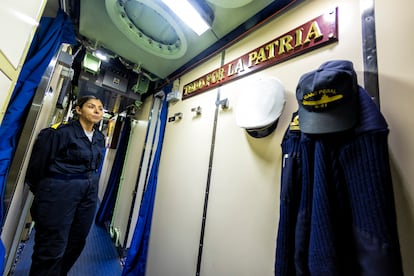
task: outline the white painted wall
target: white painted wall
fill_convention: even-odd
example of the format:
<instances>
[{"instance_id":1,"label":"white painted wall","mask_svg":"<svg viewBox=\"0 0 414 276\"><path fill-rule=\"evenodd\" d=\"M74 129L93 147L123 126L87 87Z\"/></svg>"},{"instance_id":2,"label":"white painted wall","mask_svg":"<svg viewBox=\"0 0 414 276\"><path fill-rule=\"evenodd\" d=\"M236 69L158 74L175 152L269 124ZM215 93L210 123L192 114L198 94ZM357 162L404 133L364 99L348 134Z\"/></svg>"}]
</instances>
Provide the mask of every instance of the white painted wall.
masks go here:
<instances>
[{"instance_id":1,"label":"white painted wall","mask_svg":"<svg viewBox=\"0 0 414 276\"><path fill-rule=\"evenodd\" d=\"M132 202L135 196L137 209L135 212L138 212L142 196L143 183L140 184L135 192L141 164L140 163L143 157L144 149L148 146L144 144L149 124L149 118L153 100L151 97L148 97L142 107L137 113L135 117L131 122L131 130L129 138L128 147L124 162L122 173L120 180L116 201L110 226L113 231L118 234L119 242L116 246L120 245L124 247L124 242L127 238L126 249L130 246L132 235L131 233L129 237L128 228L129 218L131 211ZM132 233L137 219L135 216L131 223L131 229L129 229ZM141 174L145 174L145 170L141 168Z\"/></svg>"},{"instance_id":2,"label":"white painted wall","mask_svg":"<svg viewBox=\"0 0 414 276\"><path fill-rule=\"evenodd\" d=\"M414 40L414 33L410 30L414 23L414 18L411 11L414 7L413 2L406 0L400 0L392 3L387 1L376 1L376 28L378 59L381 110L389 124L390 132L389 139L391 164L393 171L394 190L395 194L400 241L405 275L414 275L414 264L412 260L414 253L414 164L414 125L413 120L414 86L414 55L412 47Z\"/></svg>"},{"instance_id":3,"label":"white painted wall","mask_svg":"<svg viewBox=\"0 0 414 276\"><path fill-rule=\"evenodd\" d=\"M30 1L22 0L6 0L1 2L0 11L0 33L2 37L0 40L0 125L6 111L8 103L24 61L32 39L47 1L45 0L34 0Z\"/></svg>"},{"instance_id":4,"label":"white painted wall","mask_svg":"<svg viewBox=\"0 0 414 276\"><path fill-rule=\"evenodd\" d=\"M219 110L211 178L211 184L201 274L209 276L234 275L273 275L275 242L278 222L281 156L280 143L292 113L298 108L295 97L296 85L301 75L318 67L322 62L333 59L349 59L353 62L358 75L358 83L363 86L362 38L360 16L364 1L334 1L315 0L301 2L296 8L288 11L235 45L226 50L224 64L244 54L336 6L339 8L339 42L295 58L234 82L223 85L220 89L221 98L229 98L230 110ZM183 121L167 124L160 169L159 183L155 207L147 268L147 276L172 275L195 275L204 191L206 182L214 110L218 89L213 89L202 94L170 106L169 116L176 112L183 112ZM414 250L414 186L414 143L412 138L414 134L411 111L414 100L414 55L412 51L414 36L410 29L414 24L414 17L410 14L413 4L407 0L402 0L395 2L377 1L375 9L381 109L389 124L390 131L389 142L400 239L405 275L414 275L414 264L411 260ZM286 106L275 132L265 139L253 139L235 125L234 107L237 102L238 94L250 79L258 76L271 76L279 78L284 84L288 92ZM181 87L220 66L220 57L218 56L181 77ZM199 105L204 109L200 118L193 119L190 109Z\"/></svg>"},{"instance_id":5,"label":"white painted wall","mask_svg":"<svg viewBox=\"0 0 414 276\"><path fill-rule=\"evenodd\" d=\"M167 275L172 276L193 275L195 271L200 230L203 207L203 200L205 187L207 180L210 148L216 96L214 92L204 94L169 107L169 117L178 112L183 112L183 118L179 121L171 122L167 124L161 157L160 172L158 179L159 183L157 189L156 202L151 233L151 246L157 249L149 251L149 260L148 275ZM195 117L190 109L199 105L203 108L201 117ZM213 67L220 63L215 62Z\"/></svg>"}]
</instances>

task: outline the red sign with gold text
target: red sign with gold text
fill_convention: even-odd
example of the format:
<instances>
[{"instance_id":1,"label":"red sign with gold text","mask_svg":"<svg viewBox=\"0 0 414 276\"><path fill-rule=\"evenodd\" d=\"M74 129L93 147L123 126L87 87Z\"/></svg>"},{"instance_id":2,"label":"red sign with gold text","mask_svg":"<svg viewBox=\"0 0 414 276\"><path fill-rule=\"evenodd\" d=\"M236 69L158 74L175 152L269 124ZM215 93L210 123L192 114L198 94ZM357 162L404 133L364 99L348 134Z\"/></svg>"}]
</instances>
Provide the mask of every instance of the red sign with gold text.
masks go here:
<instances>
[{"instance_id":1,"label":"red sign with gold text","mask_svg":"<svg viewBox=\"0 0 414 276\"><path fill-rule=\"evenodd\" d=\"M304 24L263 45L209 73L204 75L196 80L186 84L183 88L182 98L183 100L201 93L220 85L257 71L282 62L299 55L328 44L338 41L337 24L337 7L334 11L320 16L311 20Z\"/></svg>"}]
</instances>

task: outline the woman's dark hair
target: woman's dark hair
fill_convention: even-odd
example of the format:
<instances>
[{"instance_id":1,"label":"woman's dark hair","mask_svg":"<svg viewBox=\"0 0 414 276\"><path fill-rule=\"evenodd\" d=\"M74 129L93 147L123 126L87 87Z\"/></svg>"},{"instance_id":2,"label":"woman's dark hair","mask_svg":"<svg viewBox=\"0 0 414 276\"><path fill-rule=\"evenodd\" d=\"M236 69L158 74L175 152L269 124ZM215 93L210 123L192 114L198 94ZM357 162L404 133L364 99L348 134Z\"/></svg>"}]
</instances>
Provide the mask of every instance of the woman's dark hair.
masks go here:
<instances>
[{"instance_id":1,"label":"woman's dark hair","mask_svg":"<svg viewBox=\"0 0 414 276\"><path fill-rule=\"evenodd\" d=\"M88 100L93 99L97 99L101 100L100 99L92 95L86 95L88 96L84 96L78 99L76 105L77 107L78 105L81 109L83 106Z\"/></svg>"}]
</instances>

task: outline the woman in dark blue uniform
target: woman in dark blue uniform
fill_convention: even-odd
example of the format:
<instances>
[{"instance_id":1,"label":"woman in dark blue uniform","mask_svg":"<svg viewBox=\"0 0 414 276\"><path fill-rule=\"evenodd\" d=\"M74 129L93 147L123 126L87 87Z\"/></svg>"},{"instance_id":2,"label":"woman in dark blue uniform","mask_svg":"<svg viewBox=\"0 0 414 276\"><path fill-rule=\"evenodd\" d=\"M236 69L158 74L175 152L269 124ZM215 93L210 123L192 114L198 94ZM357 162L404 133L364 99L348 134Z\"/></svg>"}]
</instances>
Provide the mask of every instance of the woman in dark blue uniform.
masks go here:
<instances>
[{"instance_id":1,"label":"woman in dark blue uniform","mask_svg":"<svg viewBox=\"0 0 414 276\"><path fill-rule=\"evenodd\" d=\"M41 131L35 143L26 176L26 180L35 196L32 206L31 212L35 225L35 242L30 275L66 275L77 259L84 248L85 242L93 221L96 209L99 177L98 170L103 158L105 143L104 136L95 126L103 117L103 106L100 100L92 96L88 96L79 99L75 108L76 113L80 119L60 125L56 128L49 128Z\"/></svg>"}]
</instances>

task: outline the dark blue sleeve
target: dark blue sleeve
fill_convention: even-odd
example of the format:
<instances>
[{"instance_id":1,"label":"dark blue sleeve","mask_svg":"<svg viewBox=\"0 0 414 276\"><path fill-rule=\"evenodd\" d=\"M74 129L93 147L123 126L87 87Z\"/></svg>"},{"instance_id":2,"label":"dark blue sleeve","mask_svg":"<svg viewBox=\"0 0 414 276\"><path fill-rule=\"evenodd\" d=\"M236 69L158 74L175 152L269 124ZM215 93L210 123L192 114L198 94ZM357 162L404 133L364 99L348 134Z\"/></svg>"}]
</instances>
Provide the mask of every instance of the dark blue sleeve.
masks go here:
<instances>
[{"instance_id":1,"label":"dark blue sleeve","mask_svg":"<svg viewBox=\"0 0 414 276\"><path fill-rule=\"evenodd\" d=\"M300 132L288 130L285 134L282 143L282 168L281 183L280 200L279 223L276 244L275 275L284 276L295 275L295 233L301 190L301 160L299 151L300 139Z\"/></svg>"},{"instance_id":2,"label":"dark blue sleeve","mask_svg":"<svg viewBox=\"0 0 414 276\"><path fill-rule=\"evenodd\" d=\"M53 144L53 137L56 129L50 128L46 128L41 130L36 139L34 143L29 162L26 172L25 181L28 185L31 190L34 194L36 190L36 186L39 181L47 176L50 157L52 149L51 145Z\"/></svg>"},{"instance_id":3,"label":"dark blue sleeve","mask_svg":"<svg viewBox=\"0 0 414 276\"><path fill-rule=\"evenodd\" d=\"M391 275L396 276L403 275L402 263L400 250L393 188L388 149L388 139L387 141L388 129L365 134L358 137L353 144L349 146L341 153L341 162L346 165L343 166L348 186L350 198L350 204L353 216L354 237L356 249L356 256L360 266L360 275L369 276L376 276Z\"/></svg>"}]
</instances>

